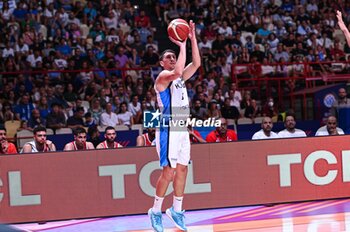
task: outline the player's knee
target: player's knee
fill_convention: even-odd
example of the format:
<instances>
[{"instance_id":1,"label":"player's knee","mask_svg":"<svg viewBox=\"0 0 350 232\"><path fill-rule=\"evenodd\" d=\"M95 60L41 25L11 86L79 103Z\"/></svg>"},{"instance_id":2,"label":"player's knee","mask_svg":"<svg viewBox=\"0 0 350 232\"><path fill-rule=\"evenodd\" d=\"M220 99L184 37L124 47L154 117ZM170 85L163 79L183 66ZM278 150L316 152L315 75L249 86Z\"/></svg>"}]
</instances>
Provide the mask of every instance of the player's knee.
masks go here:
<instances>
[{"instance_id":1,"label":"player's knee","mask_svg":"<svg viewBox=\"0 0 350 232\"><path fill-rule=\"evenodd\" d=\"M170 169L166 169L168 170L164 170L162 174L164 179L168 181L169 182L173 181L174 175L174 170Z\"/></svg>"},{"instance_id":2,"label":"player's knee","mask_svg":"<svg viewBox=\"0 0 350 232\"><path fill-rule=\"evenodd\" d=\"M184 165L177 165L176 172L184 173L185 175L187 173L188 167Z\"/></svg>"}]
</instances>

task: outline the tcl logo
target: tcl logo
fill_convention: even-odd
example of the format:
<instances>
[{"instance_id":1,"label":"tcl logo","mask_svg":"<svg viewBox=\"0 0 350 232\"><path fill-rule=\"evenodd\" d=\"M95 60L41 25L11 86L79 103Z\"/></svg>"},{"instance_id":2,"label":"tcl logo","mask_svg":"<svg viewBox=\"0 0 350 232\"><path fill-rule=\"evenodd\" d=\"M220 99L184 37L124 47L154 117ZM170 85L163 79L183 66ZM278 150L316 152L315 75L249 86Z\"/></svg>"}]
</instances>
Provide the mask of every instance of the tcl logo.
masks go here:
<instances>
[{"instance_id":1,"label":"tcl logo","mask_svg":"<svg viewBox=\"0 0 350 232\"><path fill-rule=\"evenodd\" d=\"M320 176L315 173L315 165L317 161L321 159L325 160L329 164L337 164L338 160L334 154L328 151L324 150L320 150L310 153L306 158L303 167L304 175L309 182L315 185L327 185L333 182L336 178L338 174L339 170L335 169L328 169L327 173L323 176ZM302 163L301 154L299 153L295 153L291 154L287 154L269 155L267 158L267 162L269 166L278 165L279 169L280 185L282 187L288 187L292 186L292 181L291 174L293 170L293 165L298 165ZM342 153L341 166L342 164L342 182L350 182L350 150L343 150Z\"/></svg>"},{"instance_id":2,"label":"tcl logo","mask_svg":"<svg viewBox=\"0 0 350 232\"><path fill-rule=\"evenodd\" d=\"M17 206L36 205L40 205L41 203L41 196L39 195L22 195L22 189L21 172L19 171L9 171L8 174L8 185L9 193L8 191L9 196L9 200L10 206ZM0 192L0 202L1 202L5 194ZM0 187L4 186L3 185L3 182L1 178L0 179Z\"/></svg>"}]
</instances>

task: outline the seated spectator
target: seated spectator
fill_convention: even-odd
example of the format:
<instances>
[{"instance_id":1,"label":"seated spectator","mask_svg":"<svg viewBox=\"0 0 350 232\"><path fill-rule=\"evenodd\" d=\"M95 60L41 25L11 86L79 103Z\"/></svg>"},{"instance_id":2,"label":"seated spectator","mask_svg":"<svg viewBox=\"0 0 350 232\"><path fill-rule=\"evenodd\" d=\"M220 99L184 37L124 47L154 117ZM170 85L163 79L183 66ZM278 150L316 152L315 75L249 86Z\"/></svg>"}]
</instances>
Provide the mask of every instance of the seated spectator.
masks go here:
<instances>
[{"instance_id":1,"label":"seated spectator","mask_svg":"<svg viewBox=\"0 0 350 232\"><path fill-rule=\"evenodd\" d=\"M0 126L0 155L3 154L16 154L17 152L16 146L12 143L7 141L6 132L6 128L2 126Z\"/></svg>"},{"instance_id":2,"label":"seated spectator","mask_svg":"<svg viewBox=\"0 0 350 232\"><path fill-rule=\"evenodd\" d=\"M267 139L279 138L277 134L276 133L272 131L273 125L273 123L271 117L265 116L262 121L261 126L262 129L257 132L253 135L252 140L256 140Z\"/></svg>"},{"instance_id":3,"label":"seated spectator","mask_svg":"<svg viewBox=\"0 0 350 232\"><path fill-rule=\"evenodd\" d=\"M22 96L19 104L15 106L14 111L16 120L24 120L28 121L30 119L32 110L35 108L34 104L30 102L30 96L27 94L26 94Z\"/></svg>"},{"instance_id":4,"label":"seated spectator","mask_svg":"<svg viewBox=\"0 0 350 232\"><path fill-rule=\"evenodd\" d=\"M35 128L34 128L33 132L34 136L34 140L26 143L23 147L20 153L34 153L41 152L56 151L56 146L51 142L53 141L47 140L46 129L47 128L39 126Z\"/></svg>"},{"instance_id":5,"label":"seated spectator","mask_svg":"<svg viewBox=\"0 0 350 232\"><path fill-rule=\"evenodd\" d=\"M63 113L60 105L56 103L53 103L51 106L52 111L48 114L46 122L46 127L54 130L62 128L66 126L66 121L64 113Z\"/></svg>"},{"instance_id":6,"label":"seated spectator","mask_svg":"<svg viewBox=\"0 0 350 232\"><path fill-rule=\"evenodd\" d=\"M99 99L98 100L97 98L92 100L92 104L89 110L89 111L92 115L92 116L97 124L101 123L100 122L100 119L101 115L103 112L102 107L101 107Z\"/></svg>"},{"instance_id":7,"label":"seated spectator","mask_svg":"<svg viewBox=\"0 0 350 232\"><path fill-rule=\"evenodd\" d=\"M316 133L315 136L319 136L336 135L344 135L344 131L341 128L337 127L337 118L334 116L329 116L327 119L326 125L319 128Z\"/></svg>"},{"instance_id":8,"label":"seated spectator","mask_svg":"<svg viewBox=\"0 0 350 232\"><path fill-rule=\"evenodd\" d=\"M119 124L124 125L131 127L134 123L133 114L127 110L127 104L124 102L120 104L120 113L116 116L118 116Z\"/></svg>"},{"instance_id":9,"label":"seated spectator","mask_svg":"<svg viewBox=\"0 0 350 232\"><path fill-rule=\"evenodd\" d=\"M132 114L134 118L134 123L136 124L141 122L142 112L141 108L141 104L137 95L133 95L135 96L132 96L132 101L129 103L128 108L128 112L129 110Z\"/></svg>"},{"instance_id":10,"label":"seated spectator","mask_svg":"<svg viewBox=\"0 0 350 232\"><path fill-rule=\"evenodd\" d=\"M221 110L222 117L228 119L233 119L237 120L240 116L239 110L235 106L231 106L230 103L231 102L230 98L225 98L225 101L223 106Z\"/></svg>"},{"instance_id":11,"label":"seated spectator","mask_svg":"<svg viewBox=\"0 0 350 232\"><path fill-rule=\"evenodd\" d=\"M338 109L336 108L343 107L350 107L350 98L347 98L347 93L345 88L340 88L338 91L338 97L337 101L334 102L331 109L332 113L332 115L337 115L337 113Z\"/></svg>"},{"instance_id":12,"label":"seated spectator","mask_svg":"<svg viewBox=\"0 0 350 232\"><path fill-rule=\"evenodd\" d=\"M270 118L274 117L278 115L278 108L275 103L273 98L271 97L269 97L266 102L263 108L262 115L265 116L270 117Z\"/></svg>"},{"instance_id":13,"label":"seated spectator","mask_svg":"<svg viewBox=\"0 0 350 232\"><path fill-rule=\"evenodd\" d=\"M201 134L190 125L188 126L188 130L190 138L190 142L193 143L206 143L206 140L202 138Z\"/></svg>"},{"instance_id":14,"label":"seated spectator","mask_svg":"<svg viewBox=\"0 0 350 232\"><path fill-rule=\"evenodd\" d=\"M18 129L17 127L17 131L27 130L31 131L34 129L28 126L28 121L24 120L21 120L20 123L20 125Z\"/></svg>"},{"instance_id":15,"label":"seated spectator","mask_svg":"<svg viewBox=\"0 0 350 232\"><path fill-rule=\"evenodd\" d=\"M151 146L155 145L155 128L147 128L147 133L145 133L141 135L138 136L136 142L136 146Z\"/></svg>"},{"instance_id":16,"label":"seated spectator","mask_svg":"<svg viewBox=\"0 0 350 232\"><path fill-rule=\"evenodd\" d=\"M222 117L221 112L218 108L218 103L217 105L216 101L213 101L209 103L208 111L206 112L208 112L207 116L209 117L207 118L220 118Z\"/></svg>"},{"instance_id":17,"label":"seated spectator","mask_svg":"<svg viewBox=\"0 0 350 232\"><path fill-rule=\"evenodd\" d=\"M307 137L305 132L299 129L295 128L296 123L295 119L295 115L291 113L287 113L285 118L285 122L284 123L285 129L279 132L278 135L281 138L285 138L302 137Z\"/></svg>"},{"instance_id":18,"label":"seated spectator","mask_svg":"<svg viewBox=\"0 0 350 232\"><path fill-rule=\"evenodd\" d=\"M42 126L42 127L46 126L46 121L45 119L41 117L40 112L38 109L34 109L32 112L32 116L29 120L28 123L28 127L33 128L37 127L38 126Z\"/></svg>"},{"instance_id":19,"label":"seated spectator","mask_svg":"<svg viewBox=\"0 0 350 232\"><path fill-rule=\"evenodd\" d=\"M232 141L236 141L237 139L237 135L235 131L230 129L227 129L227 123L225 118L220 118L221 124L221 126L216 128L215 130L211 132L207 135L206 140L208 142L219 142Z\"/></svg>"},{"instance_id":20,"label":"seated spectator","mask_svg":"<svg viewBox=\"0 0 350 232\"><path fill-rule=\"evenodd\" d=\"M85 113L84 118L84 127L91 127L97 125L95 121L90 112L86 112L88 113Z\"/></svg>"},{"instance_id":21,"label":"seated spectator","mask_svg":"<svg viewBox=\"0 0 350 232\"><path fill-rule=\"evenodd\" d=\"M67 120L67 127L72 128L76 128L85 126L84 125L84 119L83 121L84 113L84 108L82 107L77 107L75 111L73 116L69 117Z\"/></svg>"},{"instance_id":22,"label":"seated spectator","mask_svg":"<svg viewBox=\"0 0 350 232\"><path fill-rule=\"evenodd\" d=\"M201 101L199 100L195 100L194 103L193 107L191 109L191 117L194 118L195 118L199 120L203 120L207 119L207 109L206 109L202 107L201 106Z\"/></svg>"},{"instance_id":23,"label":"seated spectator","mask_svg":"<svg viewBox=\"0 0 350 232\"><path fill-rule=\"evenodd\" d=\"M116 131L114 127L109 126L105 129L105 133L104 135L105 139L106 140L97 145L96 149L114 149L123 147L122 145L115 141L115 140L117 136Z\"/></svg>"},{"instance_id":24,"label":"seated spectator","mask_svg":"<svg viewBox=\"0 0 350 232\"><path fill-rule=\"evenodd\" d=\"M259 117L261 114L261 109L259 105L258 107L256 100L254 99L250 99L250 104L247 106L246 107L244 113L244 117L254 119L255 117Z\"/></svg>"},{"instance_id":25,"label":"seated spectator","mask_svg":"<svg viewBox=\"0 0 350 232\"><path fill-rule=\"evenodd\" d=\"M74 141L67 143L64 148L64 152L65 151L84 150L95 149L93 144L91 142L87 142L86 140L87 138L85 129L81 127L75 127L77 128L73 129L74 137Z\"/></svg>"},{"instance_id":26,"label":"seated spectator","mask_svg":"<svg viewBox=\"0 0 350 232\"><path fill-rule=\"evenodd\" d=\"M113 112L112 111L112 105L111 103L107 103L105 112L102 113L100 117L100 126L109 126L116 127L114 126L119 125L119 118L117 114Z\"/></svg>"}]
</instances>

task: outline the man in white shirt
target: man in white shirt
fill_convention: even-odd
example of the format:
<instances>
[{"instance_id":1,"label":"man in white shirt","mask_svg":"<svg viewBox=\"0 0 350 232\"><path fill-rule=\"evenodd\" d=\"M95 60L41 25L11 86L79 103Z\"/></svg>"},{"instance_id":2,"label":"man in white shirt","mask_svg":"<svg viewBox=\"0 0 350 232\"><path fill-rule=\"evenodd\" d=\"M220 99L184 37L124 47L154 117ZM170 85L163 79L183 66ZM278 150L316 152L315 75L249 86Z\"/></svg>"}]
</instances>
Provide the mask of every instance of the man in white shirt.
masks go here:
<instances>
[{"instance_id":1,"label":"man in white shirt","mask_svg":"<svg viewBox=\"0 0 350 232\"><path fill-rule=\"evenodd\" d=\"M327 122L326 125L319 128L316 133L315 136L319 136L336 135L344 135L344 131L341 128L337 127L337 118L334 116L330 116L327 118Z\"/></svg>"},{"instance_id":2,"label":"man in white shirt","mask_svg":"<svg viewBox=\"0 0 350 232\"><path fill-rule=\"evenodd\" d=\"M111 103L107 103L106 106L106 111L101 114L100 119L100 125L103 126L110 126L114 127L119 124L119 120L117 114L113 112L112 111L112 105Z\"/></svg>"},{"instance_id":3,"label":"man in white shirt","mask_svg":"<svg viewBox=\"0 0 350 232\"><path fill-rule=\"evenodd\" d=\"M278 135L281 138L285 138L302 137L306 137L306 133L304 131L295 128L296 123L294 114L289 113L289 114L286 115L284 126L285 124L285 129L279 132Z\"/></svg>"},{"instance_id":4,"label":"man in white shirt","mask_svg":"<svg viewBox=\"0 0 350 232\"><path fill-rule=\"evenodd\" d=\"M271 118L269 117L264 117L262 121L261 127L262 129L257 132L253 135L252 140L256 140L267 139L279 138L279 137L275 132L271 131L273 127L273 123Z\"/></svg>"},{"instance_id":5,"label":"man in white shirt","mask_svg":"<svg viewBox=\"0 0 350 232\"><path fill-rule=\"evenodd\" d=\"M134 118L134 123L138 124L142 115L141 104L137 95L135 95L132 97L132 101L129 103L128 107L128 111L132 113Z\"/></svg>"}]
</instances>

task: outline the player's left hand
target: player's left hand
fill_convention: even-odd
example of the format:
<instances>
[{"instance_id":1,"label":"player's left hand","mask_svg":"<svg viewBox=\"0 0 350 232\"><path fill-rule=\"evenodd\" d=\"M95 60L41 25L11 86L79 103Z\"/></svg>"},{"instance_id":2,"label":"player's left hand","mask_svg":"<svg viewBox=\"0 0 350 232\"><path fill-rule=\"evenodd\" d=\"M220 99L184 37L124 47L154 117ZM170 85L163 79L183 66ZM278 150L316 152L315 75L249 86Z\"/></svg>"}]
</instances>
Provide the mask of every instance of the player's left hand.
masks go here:
<instances>
[{"instance_id":1,"label":"player's left hand","mask_svg":"<svg viewBox=\"0 0 350 232\"><path fill-rule=\"evenodd\" d=\"M192 41L193 38L196 38L196 32L195 23L191 20L190 19L189 25L190 29L189 33L189 37Z\"/></svg>"},{"instance_id":2,"label":"player's left hand","mask_svg":"<svg viewBox=\"0 0 350 232\"><path fill-rule=\"evenodd\" d=\"M336 16L338 20L338 24L340 28L342 31L347 30L347 28L342 18L342 14L341 12L337 10L336 15Z\"/></svg>"}]
</instances>

